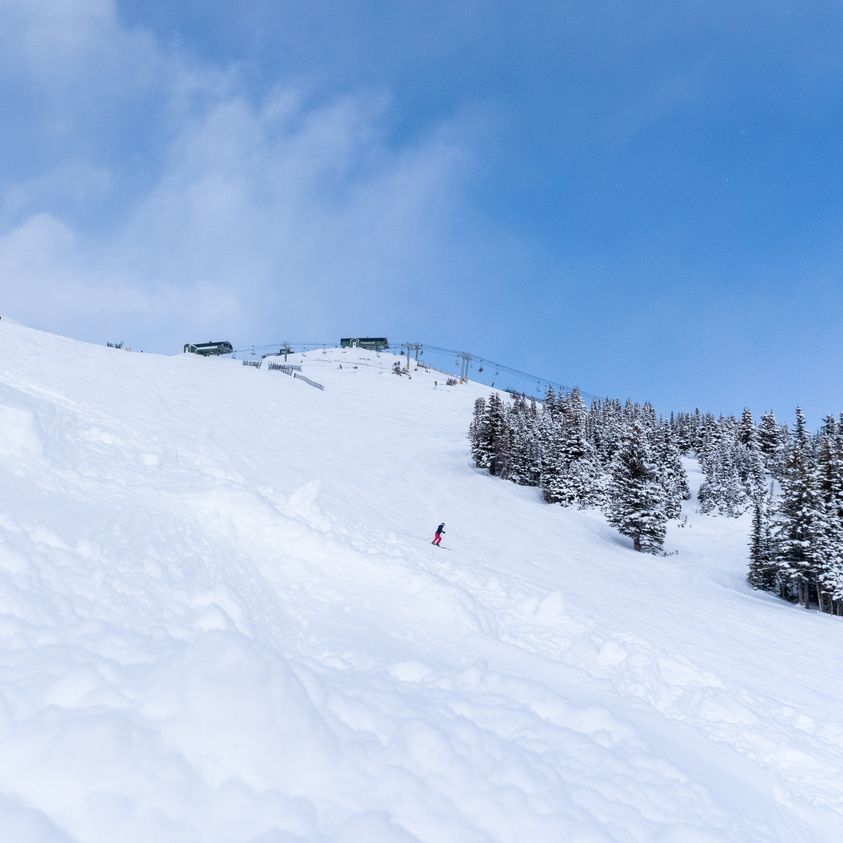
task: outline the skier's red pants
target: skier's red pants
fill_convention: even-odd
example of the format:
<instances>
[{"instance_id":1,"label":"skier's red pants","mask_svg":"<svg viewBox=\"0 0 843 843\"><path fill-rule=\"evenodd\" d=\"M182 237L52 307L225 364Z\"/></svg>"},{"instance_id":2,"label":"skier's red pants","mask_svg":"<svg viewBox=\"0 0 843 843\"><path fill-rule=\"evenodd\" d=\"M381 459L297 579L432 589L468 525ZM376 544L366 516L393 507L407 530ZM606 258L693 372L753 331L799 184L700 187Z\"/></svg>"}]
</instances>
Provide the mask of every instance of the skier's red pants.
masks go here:
<instances>
[{"instance_id":1,"label":"skier's red pants","mask_svg":"<svg viewBox=\"0 0 843 843\"><path fill-rule=\"evenodd\" d=\"M436 533L432 543L438 546L440 544L441 540L441 533Z\"/></svg>"}]
</instances>

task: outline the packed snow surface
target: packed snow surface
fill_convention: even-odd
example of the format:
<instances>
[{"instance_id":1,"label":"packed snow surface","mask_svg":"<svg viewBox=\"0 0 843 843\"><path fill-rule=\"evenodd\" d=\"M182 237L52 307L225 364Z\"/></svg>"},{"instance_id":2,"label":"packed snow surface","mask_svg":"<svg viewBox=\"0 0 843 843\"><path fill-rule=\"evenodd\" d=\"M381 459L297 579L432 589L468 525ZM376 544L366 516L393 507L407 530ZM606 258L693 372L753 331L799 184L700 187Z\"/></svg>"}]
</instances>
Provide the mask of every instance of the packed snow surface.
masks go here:
<instances>
[{"instance_id":1,"label":"packed snow surface","mask_svg":"<svg viewBox=\"0 0 843 843\"><path fill-rule=\"evenodd\" d=\"M717 841L837 841L843 837L843 626L839 618L805 612L750 590L744 582L747 522L699 516L689 502L687 527L670 527L667 558L638 555L594 513L544 505L538 492L489 477L471 467L465 435L480 385L446 387L439 371L394 375L391 355L336 349L291 357L324 392L281 372L188 355L168 357L99 348L35 331L0 320L0 839L14 843L373 841L377 843L515 841L710 843ZM431 546L433 528L445 520L443 548Z\"/></svg>"}]
</instances>

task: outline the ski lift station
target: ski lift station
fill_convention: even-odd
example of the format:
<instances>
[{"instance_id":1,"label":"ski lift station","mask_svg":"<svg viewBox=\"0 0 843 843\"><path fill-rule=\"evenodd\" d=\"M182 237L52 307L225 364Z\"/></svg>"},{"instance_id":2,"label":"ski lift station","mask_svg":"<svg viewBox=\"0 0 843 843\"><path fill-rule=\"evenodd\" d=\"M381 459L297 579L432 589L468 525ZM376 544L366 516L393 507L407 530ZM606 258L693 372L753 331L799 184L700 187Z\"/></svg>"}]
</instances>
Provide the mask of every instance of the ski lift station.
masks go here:
<instances>
[{"instance_id":1,"label":"ski lift station","mask_svg":"<svg viewBox=\"0 0 843 843\"><path fill-rule=\"evenodd\" d=\"M233 345L227 341L207 341L209 342L193 344L188 343L184 345L184 353L191 353L206 356L222 355L233 353Z\"/></svg>"},{"instance_id":2,"label":"ski lift station","mask_svg":"<svg viewBox=\"0 0 843 843\"><path fill-rule=\"evenodd\" d=\"M362 337L356 338L347 337L340 339L340 348L359 348L368 350L381 351L385 350L390 346L386 337Z\"/></svg>"}]
</instances>

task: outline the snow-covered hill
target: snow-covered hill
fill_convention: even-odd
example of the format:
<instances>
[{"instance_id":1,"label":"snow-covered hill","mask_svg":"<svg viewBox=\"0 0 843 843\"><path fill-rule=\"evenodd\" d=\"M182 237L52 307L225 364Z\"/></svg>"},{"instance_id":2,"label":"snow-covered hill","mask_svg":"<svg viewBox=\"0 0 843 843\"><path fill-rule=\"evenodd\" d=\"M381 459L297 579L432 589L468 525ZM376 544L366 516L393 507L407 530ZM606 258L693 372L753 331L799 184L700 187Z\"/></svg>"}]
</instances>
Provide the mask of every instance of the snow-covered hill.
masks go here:
<instances>
[{"instance_id":1,"label":"snow-covered hill","mask_svg":"<svg viewBox=\"0 0 843 843\"><path fill-rule=\"evenodd\" d=\"M659 841L666 843L837 841L843 827L843 626L838 618L805 613L748 589L744 583L747 523L690 514L687 528L670 528L667 559L637 555L595 514L542 504L538 492L485 476L471 467L465 434L479 386L444 387L442 373L391 374L392 356L356 351L311 352L294 360L324 391L276 371L241 366L239 361L146 355L91 346L29 330L0 320L0 841L83 843L361 841L479 843L483 841ZM442 550L429 544L434 526L447 522Z\"/></svg>"}]
</instances>

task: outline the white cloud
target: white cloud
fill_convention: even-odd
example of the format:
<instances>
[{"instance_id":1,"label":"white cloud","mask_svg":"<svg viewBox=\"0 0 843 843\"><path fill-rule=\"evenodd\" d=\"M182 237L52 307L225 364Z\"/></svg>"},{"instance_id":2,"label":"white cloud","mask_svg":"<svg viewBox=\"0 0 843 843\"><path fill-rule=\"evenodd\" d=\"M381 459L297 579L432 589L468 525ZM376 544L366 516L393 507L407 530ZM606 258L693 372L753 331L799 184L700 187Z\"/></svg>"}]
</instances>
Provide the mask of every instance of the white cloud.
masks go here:
<instances>
[{"instance_id":1,"label":"white cloud","mask_svg":"<svg viewBox=\"0 0 843 843\"><path fill-rule=\"evenodd\" d=\"M112 176L108 170L77 159L67 159L53 168L34 177L12 184L0 198L0 229L7 227L11 221L28 213L67 204L78 207L107 198L112 188Z\"/></svg>"},{"instance_id":2,"label":"white cloud","mask_svg":"<svg viewBox=\"0 0 843 843\"><path fill-rule=\"evenodd\" d=\"M127 30L118 23L114 0L63 0L57 3L50 0L0 0L0 15L4 24L0 29L0 46L5 57L4 64L23 64L26 73L42 81L57 84L63 89L97 77L106 85L132 85L133 74L126 75L119 81L109 73L118 68L124 72L145 67L147 71L155 68L148 59L157 52L153 39L141 32Z\"/></svg>"},{"instance_id":3,"label":"white cloud","mask_svg":"<svg viewBox=\"0 0 843 843\"><path fill-rule=\"evenodd\" d=\"M117 217L91 226L53 209L62 196L96 204L102 193L117 192L131 177L131 160L108 168L73 157L6 190L0 203L0 226L7 219L6 231L0 235L0 282L4 312L23 322L96 340L133 334L151 346L175 348L189 336L232 335L252 341L297 331L323 334L340 318L344 325L367 326L376 312L379 326L406 310L413 286L427 285L429 293L445 294L450 246L460 238L452 225L464 191L467 156L457 123L400 145L389 140L390 102L372 93L319 99L291 86L260 97L252 95L227 68L204 68L182 56L168 56L143 33L128 33L118 25L111 2L69 3L54 22L44 4L6 3L24 22L26 53L37 77L46 72L39 62L72 70L78 81L100 61L112 78L101 84L114 87L123 76L155 81L166 117L148 179L115 205ZM64 103L73 120L73 101Z\"/></svg>"},{"instance_id":4,"label":"white cloud","mask_svg":"<svg viewBox=\"0 0 843 843\"><path fill-rule=\"evenodd\" d=\"M0 277L3 281L4 312L22 321L48 327L61 326L69 335L113 338L112 333L139 323L150 330L170 331L183 322L186 328L198 329L203 321L211 323L225 319L242 323L243 318L236 297L224 289L202 279L180 286L169 285L142 278L128 266L111 265L102 251L84 247L76 233L61 221L49 215L40 213L0 239Z\"/></svg>"}]
</instances>

